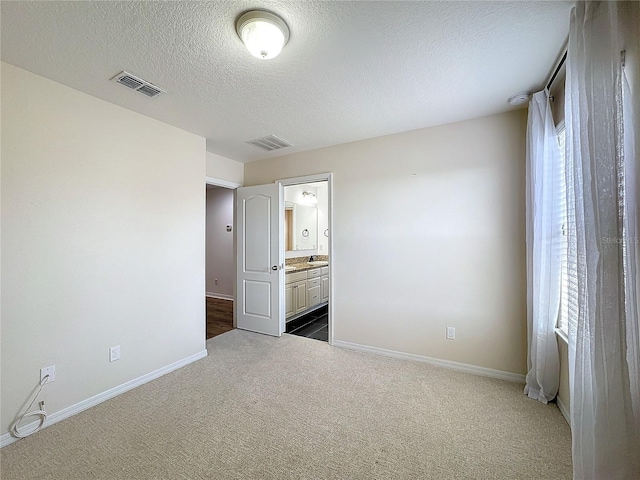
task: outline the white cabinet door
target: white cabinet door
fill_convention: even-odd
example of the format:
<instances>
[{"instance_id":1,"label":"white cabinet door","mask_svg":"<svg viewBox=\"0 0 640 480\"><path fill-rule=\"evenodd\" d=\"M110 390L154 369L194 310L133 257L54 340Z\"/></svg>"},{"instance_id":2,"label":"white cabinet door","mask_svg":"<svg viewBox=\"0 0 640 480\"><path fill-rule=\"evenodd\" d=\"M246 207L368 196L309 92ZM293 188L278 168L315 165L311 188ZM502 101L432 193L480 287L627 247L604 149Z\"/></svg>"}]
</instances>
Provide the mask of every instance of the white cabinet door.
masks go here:
<instances>
[{"instance_id":1,"label":"white cabinet door","mask_svg":"<svg viewBox=\"0 0 640 480\"><path fill-rule=\"evenodd\" d=\"M303 281L296 284L294 286L295 308L295 313L300 313L308 308L307 297L307 282Z\"/></svg>"},{"instance_id":2,"label":"white cabinet door","mask_svg":"<svg viewBox=\"0 0 640 480\"><path fill-rule=\"evenodd\" d=\"M243 329L265 334L280 336L285 327L284 306L284 299L280 291L284 281L283 236L283 223L284 201L282 184L271 184L259 186L238 188L236 197L237 227L237 327Z\"/></svg>"},{"instance_id":3,"label":"white cabinet door","mask_svg":"<svg viewBox=\"0 0 640 480\"><path fill-rule=\"evenodd\" d=\"M325 302L329 300L329 290L330 292L329 283L329 277L330 276L326 275L321 277L321 302Z\"/></svg>"},{"instance_id":4,"label":"white cabinet door","mask_svg":"<svg viewBox=\"0 0 640 480\"><path fill-rule=\"evenodd\" d=\"M285 284L285 315L287 318L295 314L295 310L293 288L293 284Z\"/></svg>"}]
</instances>

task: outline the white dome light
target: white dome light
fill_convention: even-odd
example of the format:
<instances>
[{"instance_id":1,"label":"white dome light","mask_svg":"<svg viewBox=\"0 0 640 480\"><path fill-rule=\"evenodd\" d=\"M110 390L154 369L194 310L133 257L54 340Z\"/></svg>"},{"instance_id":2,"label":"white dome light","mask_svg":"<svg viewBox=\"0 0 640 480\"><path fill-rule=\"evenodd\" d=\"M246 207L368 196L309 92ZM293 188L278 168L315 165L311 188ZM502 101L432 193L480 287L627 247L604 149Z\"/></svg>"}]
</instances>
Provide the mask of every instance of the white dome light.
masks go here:
<instances>
[{"instance_id":1,"label":"white dome light","mask_svg":"<svg viewBox=\"0 0 640 480\"><path fill-rule=\"evenodd\" d=\"M509 104L514 106L523 104L529 101L531 96L532 95L528 92L519 92L509 97L508 102Z\"/></svg>"},{"instance_id":2,"label":"white dome light","mask_svg":"<svg viewBox=\"0 0 640 480\"><path fill-rule=\"evenodd\" d=\"M236 31L250 53L255 57L262 59L270 59L276 57L281 51L283 47L287 42L289 37L289 30L285 22L280 18L273 14L263 11L251 11L242 15L238 20L236 26Z\"/></svg>"}]
</instances>

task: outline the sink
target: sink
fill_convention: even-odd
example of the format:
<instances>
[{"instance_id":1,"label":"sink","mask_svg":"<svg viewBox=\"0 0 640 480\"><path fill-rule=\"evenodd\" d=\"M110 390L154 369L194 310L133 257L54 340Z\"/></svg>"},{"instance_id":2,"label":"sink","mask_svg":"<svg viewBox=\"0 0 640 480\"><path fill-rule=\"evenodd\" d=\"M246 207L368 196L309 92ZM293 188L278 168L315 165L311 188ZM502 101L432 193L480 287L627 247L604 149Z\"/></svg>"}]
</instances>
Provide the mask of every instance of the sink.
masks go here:
<instances>
[{"instance_id":1,"label":"sink","mask_svg":"<svg viewBox=\"0 0 640 480\"><path fill-rule=\"evenodd\" d=\"M310 261L312 262L306 262L310 265L315 266L326 266L330 263L327 261Z\"/></svg>"},{"instance_id":2,"label":"sink","mask_svg":"<svg viewBox=\"0 0 640 480\"><path fill-rule=\"evenodd\" d=\"M287 272L291 271L296 270L296 267L292 266L285 265L285 272Z\"/></svg>"}]
</instances>

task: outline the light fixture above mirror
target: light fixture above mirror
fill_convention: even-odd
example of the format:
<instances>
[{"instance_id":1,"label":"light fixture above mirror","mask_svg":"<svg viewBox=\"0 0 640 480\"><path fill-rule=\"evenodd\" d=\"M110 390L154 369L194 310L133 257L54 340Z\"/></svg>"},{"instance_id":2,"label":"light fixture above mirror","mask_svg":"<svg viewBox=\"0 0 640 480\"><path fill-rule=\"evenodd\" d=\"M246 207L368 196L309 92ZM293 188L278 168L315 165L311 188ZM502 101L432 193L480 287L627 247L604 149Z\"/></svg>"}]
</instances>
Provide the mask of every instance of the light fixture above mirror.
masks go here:
<instances>
[{"instance_id":1,"label":"light fixture above mirror","mask_svg":"<svg viewBox=\"0 0 640 480\"><path fill-rule=\"evenodd\" d=\"M305 191L302 193L303 199L304 201L308 203L317 203L317 198L316 194L312 192Z\"/></svg>"},{"instance_id":2,"label":"light fixture above mirror","mask_svg":"<svg viewBox=\"0 0 640 480\"><path fill-rule=\"evenodd\" d=\"M279 17L269 12L263 11L255 10L244 13L238 20L236 24L236 31L248 50L254 57L262 59L271 59L277 56L289 39L289 30L287 24Z\"/></svg>"}]
</instances>

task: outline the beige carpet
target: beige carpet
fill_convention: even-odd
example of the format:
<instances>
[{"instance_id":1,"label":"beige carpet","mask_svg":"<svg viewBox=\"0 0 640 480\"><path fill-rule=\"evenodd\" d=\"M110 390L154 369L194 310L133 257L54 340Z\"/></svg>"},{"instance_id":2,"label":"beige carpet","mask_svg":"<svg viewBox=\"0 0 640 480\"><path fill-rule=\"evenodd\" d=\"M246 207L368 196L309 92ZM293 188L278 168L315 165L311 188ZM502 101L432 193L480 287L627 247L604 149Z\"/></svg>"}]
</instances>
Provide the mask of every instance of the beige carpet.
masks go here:
<instances>
[{"instance_id":1,"label":"beige carpet","mask_svg":"<svg viewBox=\"0 0 640 480\"><path fill-rule=\"evenodd\" d=\"M207 341L210 356L57 424L1 450L1 480L52 479L377 479L570 479L572 474L569 427L554 404L545 406L524 396L521 385L461 373L433 366L333 348L322 342L286 335L279 339L235 330Z\"/></svg>"}]
</instances>

